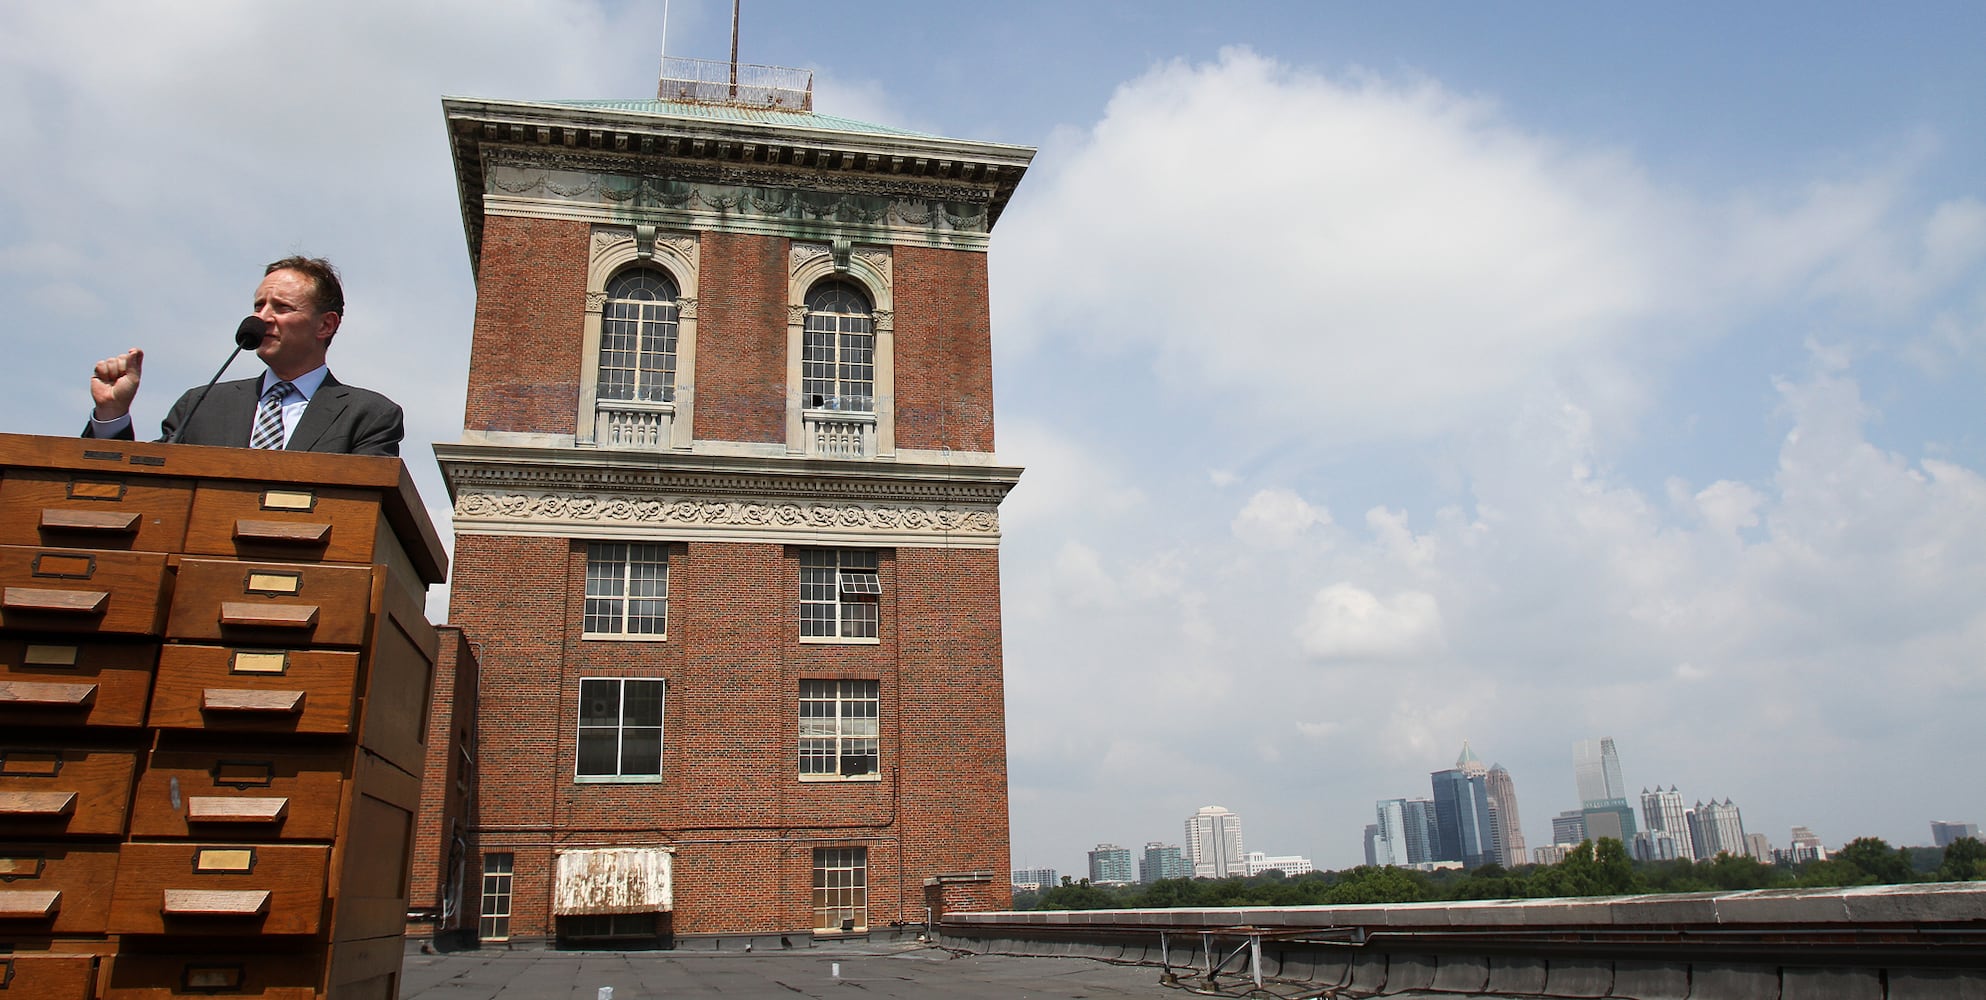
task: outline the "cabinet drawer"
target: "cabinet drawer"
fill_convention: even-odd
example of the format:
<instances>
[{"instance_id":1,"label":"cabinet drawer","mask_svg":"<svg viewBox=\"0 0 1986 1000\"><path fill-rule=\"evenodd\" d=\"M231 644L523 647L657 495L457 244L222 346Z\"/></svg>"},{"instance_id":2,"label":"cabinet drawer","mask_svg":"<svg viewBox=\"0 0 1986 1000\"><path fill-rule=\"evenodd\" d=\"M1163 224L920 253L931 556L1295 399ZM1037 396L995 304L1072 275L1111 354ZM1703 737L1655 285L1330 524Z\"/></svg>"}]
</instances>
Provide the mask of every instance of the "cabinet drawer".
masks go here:
<instances>
[{"instance_id":1,"label":"cabinet drawer","mask_svg":"<svg viewBox=\"0 0 1986 1000\"><path fill-rule=\"evenodd\" d=\"M330 840L338 833L338 816L349 775L350 752L284 753L154 749L138 778L130 825L133 838L193 837L236 839Z\"/></svg>"},{"instance_id":2,"label":"cabinet drawer","mask_svg":"<svg viewBox=\"0 0 1986 1000\"><path fill-rule=\"evenodd\" d=\"M153 727L221 732L266 732L332 734L349 734L353 725L360 654L354 651L283 649L270 650L198 645L170 645L161 650L149 721Z\"/></svg>"},{"instance_id":3,"label":"cabinet drawer","mask_svg":"<svg viewBox=\"0 0 1986 1000\"><path fill-rule=\"evenodd\" d=\"M169 637L185 640L289 646L325 645L356 646L364 643L374 605L374 572L372 567L227 561L187 558L178 563L178 579L167 630Z\"/></svg>"},{"instance_id":4,"label":"cabinet drawer","mask_svg":"<svg viewBox=\"0 0 1986 1000\"><path fill-rule=\"evenodd\" d=\"M0 626L10 630L35 630L60 632L153 635L159 633L171 591L164 553L101 551L0 545Z\"/></svg>"},{"instance_id":5,"label":"cabinet drawer","mask_svg":"<svg viewBox=\"0 0 1986 1000\"><path fill-rule=\"evenodd\" d=\"M97 997L96 986L98 957L90 954L18 954L0 955L0 981L5 981L4 991L6 995L48 1000L92 1000Z\"/></svg>"},{"instance_id":6,"label":"cabinet drawer","mask_svg":"<svg viewBox=\"0 0 1986 1000\"><path fill-rule=\"evenodd\" d=\"M9 747L0 749L0 836L123 835L137 756L132 751Z\"/></svg>"},{"instance_id":7,"label":"cabinet drawer","mask_svg":"<svg viewBox=\"0 0 1986 1000\"><path fill-rule=\"evenodd\" d=\"M110 916L110 933L215 936L254 934L314 934L320 929L325 907L329 846L252 844L175 844L129 843L121 852Z\"/></svg>"},{"instance_id":8,"label":"cabinet drawer","mask_svg":"<svg viewBox=\"0 0 1986 1000\"><path fill-rule=\"evenodd\" d=\"M159 647L156 643L48 642L0 638L0 725L82 725L112 727L135 727L145 725L148 698Z\"/></svg>"},{"instance_id":9,"label":"cabinet drawer","mask_svg":"<svg viewBox=\"0 0 1986 1000\"><path fill-rule=\"evenodd\" d=\"M313 952L282 953L146 954L124 950L112 958L104 1000L157 1000L176 997L251 997L260 1000L317 1000L320 960Z\"/></svg>"},{"instance_id":10,"label":"cabinet drawer","mask_svg":"<svg viewBox=\"0 0 1986 1000\"><path fill-rule=\"evenodd\" d=\"M115 844L45 843L9 843L0 846L0 934L41 933L94 935L105 933L119 853Z\"/></svg>"},{"instance_id":11,"label":"cabinet drawer","mask_svg":"<svg viewBox=\"0 0 1986 1000\"><path fill-rule=\"evenodd\" d=\"M375 563L375 543L384 530L377 493L329 488L214 481L202 481L194 492L184 548L185 553L292 562Z\"/></svg>"},{"instance_id":12,"label":"cabinet drawer","mask_svg":"<svg viewBox=\"0 0 1986 1000\"><path fill-rule=\"evenodd\" d=\"M144 476L128 477L47 469L10 469L0 484L0 544L168 552L181 551L193 492L192 481Z\"/></svg>"}]
</instances>

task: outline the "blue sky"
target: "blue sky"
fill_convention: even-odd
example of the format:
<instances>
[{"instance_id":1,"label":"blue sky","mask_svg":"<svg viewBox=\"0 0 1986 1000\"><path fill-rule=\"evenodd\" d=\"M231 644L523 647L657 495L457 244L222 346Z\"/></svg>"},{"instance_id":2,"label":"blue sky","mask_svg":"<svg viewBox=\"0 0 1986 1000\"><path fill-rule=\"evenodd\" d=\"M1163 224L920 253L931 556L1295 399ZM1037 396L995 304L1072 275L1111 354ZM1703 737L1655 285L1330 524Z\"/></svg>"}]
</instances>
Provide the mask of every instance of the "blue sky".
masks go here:
<instances>
[{"instance_id":1,"label":"blue sky","mask_svg":"<svg viewBox=\"0 0 1986 1000\"><path fill-rule=\"evenodd\" d=\"M816 70L817 108L833 114L1040 150L993 242L1000 457L1030 470L1006 507L1004 562L1015 865L1077 871L1094 843L1178 842L1185 816L1211 802L1240 812L1249 848L1352 865L1375 798L1422 794L1464 741L1513 772L1530 842L1573 800L1572 742L1613 735L1630 787L1676 784L1687 801L1729 797L1778 846L1799 823L1834 845L1863 834L1922 844L1929 819L1986 819L1981 783L1949 777L1986 706L1986 429L1977 395L1986 367L1986 9L1976 4L1711 6L1077 3L807 5L746 0L742 59ZM264 260L298 249L340 261L354 305L337 357L340 374L408 404L410 460L431 503L443 496L426 446L458 435L473 295L441 123L441 95L532 99L648 96L662 41L662 4L354 2L314 16L284 5L215 4L19 4L0 9L0 120L10 183L0 187L0 329L12 361L0 408L8 430L68 434L82 419L89 362L133 344L148 348L150 385L190 385L212 373ZM724 58L730 5L674 0L667 32L671 54Z\"/></svg>"}]
</instances>

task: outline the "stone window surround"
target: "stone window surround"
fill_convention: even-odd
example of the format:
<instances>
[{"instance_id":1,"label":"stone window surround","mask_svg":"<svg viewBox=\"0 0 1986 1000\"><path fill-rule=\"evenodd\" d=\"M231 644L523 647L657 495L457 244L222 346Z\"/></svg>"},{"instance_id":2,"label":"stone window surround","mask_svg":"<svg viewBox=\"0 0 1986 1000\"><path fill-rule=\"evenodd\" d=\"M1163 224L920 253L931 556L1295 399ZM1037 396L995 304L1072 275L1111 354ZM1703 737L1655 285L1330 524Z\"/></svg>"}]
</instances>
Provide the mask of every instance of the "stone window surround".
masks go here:
<instances>
[{"instance_id":1,"label":"stone window surround","mask_svg":"<svg viewBox=\"0 0 1986 1000\"><path fill-rule=\"evenodd\" d=\"M838 278L855 284L869 296L875 340L874 363L874 411L877 459L895 459L893 293L893 256L888 248L865 247L858 250L841 240L833 244L813 243L795 240L789 255L788 312L786 356L786 430L787 454L804 456L809 448L803 392L804 325L808 292L823 279Z\"/></svg>"},{"instance_id":2,"label":"stone window surround","mask_svg":"<svg viewBox=\"0 0 1986 1000\"><path fill-rule=\"evenodd\" d=\"M576 442L581 448L598 446L595 438L602 315L606 300L606 284L616 274L632 266L652 266L668 274L678 287L678 326L674 404L653 404L655 409L670 415L670 431L666 450L687 451L691 449L695 397L694 384L700 244L694 233L660 232L654 225L640 224L633 226L595 226L591 236L586 281Z\"/></svg>"}]
</instances>

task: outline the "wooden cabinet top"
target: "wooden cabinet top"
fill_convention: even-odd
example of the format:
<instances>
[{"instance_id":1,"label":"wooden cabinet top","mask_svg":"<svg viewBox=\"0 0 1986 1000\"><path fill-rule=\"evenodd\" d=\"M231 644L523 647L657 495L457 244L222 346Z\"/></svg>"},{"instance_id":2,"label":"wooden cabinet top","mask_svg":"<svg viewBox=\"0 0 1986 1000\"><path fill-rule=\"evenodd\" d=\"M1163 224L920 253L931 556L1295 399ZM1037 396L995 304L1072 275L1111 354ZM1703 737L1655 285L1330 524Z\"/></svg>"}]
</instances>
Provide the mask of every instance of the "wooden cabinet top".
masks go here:
<instances>
[{"instance_id":1,"label":"wooden cabinet top","mask_svg":"<svg viewBox=\"0 0 1986 1000\"><path fill-rule=\"evenodd\" d=\"M360 456L13 434L0 434L0 468L40 468L119 477L243 482L293 487L376 491L382 511L425 585L441 584L446 581L447 555L404 462L394 457Z\"/></svg>"}]
</instances>

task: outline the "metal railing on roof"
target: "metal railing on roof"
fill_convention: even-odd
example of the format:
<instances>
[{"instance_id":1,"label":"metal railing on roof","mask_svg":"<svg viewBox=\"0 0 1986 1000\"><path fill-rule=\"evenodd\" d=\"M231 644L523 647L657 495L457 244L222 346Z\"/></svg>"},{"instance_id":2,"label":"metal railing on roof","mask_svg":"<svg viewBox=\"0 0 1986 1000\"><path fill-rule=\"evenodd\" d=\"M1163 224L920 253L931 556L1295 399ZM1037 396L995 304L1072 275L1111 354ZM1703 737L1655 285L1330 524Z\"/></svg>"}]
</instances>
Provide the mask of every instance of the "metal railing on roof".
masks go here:
<instances>
[{"instance_id":1,"label":"metal railing on roof","mask_svg":"<svg viewBox=\"0 0 1986 1000\"><path fill-rule=\"evenodd\" d=\"M807 70L671 56L664 56L657 91L658 100L802 111L811 111L812 72Z\"/></svg>"}]
</instances>

